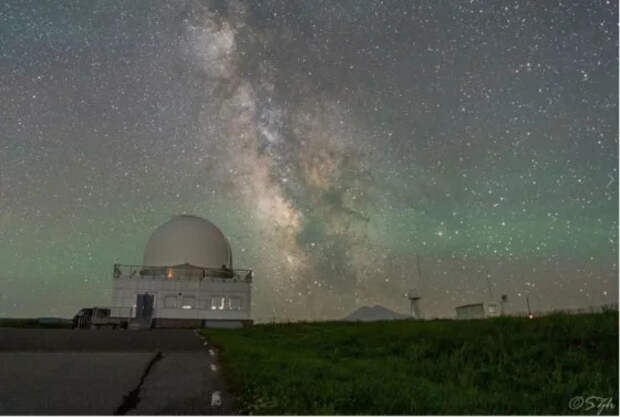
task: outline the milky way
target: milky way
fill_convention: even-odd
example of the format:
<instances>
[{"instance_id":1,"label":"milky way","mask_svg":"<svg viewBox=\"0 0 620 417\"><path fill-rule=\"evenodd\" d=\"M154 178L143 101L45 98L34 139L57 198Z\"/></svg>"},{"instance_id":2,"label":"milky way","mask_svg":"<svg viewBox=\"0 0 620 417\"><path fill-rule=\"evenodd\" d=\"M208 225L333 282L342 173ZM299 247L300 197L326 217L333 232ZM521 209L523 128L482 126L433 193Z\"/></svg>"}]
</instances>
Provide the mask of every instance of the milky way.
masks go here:
<instances>
[{"instance_id":1,"label":"milky way","mask_svg":"<svg viewBox=\"0 0 620 417\"><path fill-rule=\"evenodd\" d=\"M535 310L593 306L618 302L618 4L614 2L514 1L510 2L362 1L217 1L2 2L0 17L0 316L71 315L82 306L110 304L113 263L140 263L148 235L173 214L190 213L211 219L230 238L236 266L255 269L253 313L258 320L339 318L361 305L380 304L401 312L408 311L407 289L418 287L426 317L451 316L456 305L508 295L510 312L524 311L526 294Z\"/></svg>"}]
</instances>

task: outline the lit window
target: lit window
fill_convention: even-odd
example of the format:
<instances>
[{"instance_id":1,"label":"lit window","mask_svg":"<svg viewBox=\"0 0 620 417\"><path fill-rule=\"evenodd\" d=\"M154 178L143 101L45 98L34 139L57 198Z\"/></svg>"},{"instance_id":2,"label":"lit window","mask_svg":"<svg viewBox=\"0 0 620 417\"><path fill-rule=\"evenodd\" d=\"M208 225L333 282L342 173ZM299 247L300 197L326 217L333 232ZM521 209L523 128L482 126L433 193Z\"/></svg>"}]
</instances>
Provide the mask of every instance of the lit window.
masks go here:
<instances>
[{"instance_id":1,"label":"lit window","mask_svg":"<svg viewBox=\"0 0 620 417\"><path fill-rule=\"evenodd\" d=\"M172 268L169 268L168 271L167 275L168 279L173 279L174 277L174 272Z\"/></svg>"},{"instance_id":2,"label":"lit window","mask_svg":"<svg viewBox=\"0 0 620 417\"><path fill-rule=\"evenodd\" d=\"M211 297L211 310L224 310L226 298L221 296L213 296L215 297Z\"/></svg>"},{"instance_id":3,"label":"lit window","mask_svg":"<svg viewBox=\"0 0 620 417\"><path fill-rule=\"evenodd\" d=\"M182 302L182 309L190 309L194 308L195 302L195 297L193 296L184 296Z\"/></svg>"}]
</instances>

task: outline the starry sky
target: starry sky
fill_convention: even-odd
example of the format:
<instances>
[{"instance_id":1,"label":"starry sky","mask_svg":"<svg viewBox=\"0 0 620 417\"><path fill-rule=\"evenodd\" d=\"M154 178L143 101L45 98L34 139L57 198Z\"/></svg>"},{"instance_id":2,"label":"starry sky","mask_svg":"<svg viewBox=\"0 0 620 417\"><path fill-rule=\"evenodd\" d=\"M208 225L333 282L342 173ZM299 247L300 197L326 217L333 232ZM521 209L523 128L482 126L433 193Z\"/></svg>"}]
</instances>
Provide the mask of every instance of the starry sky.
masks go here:
<instances>
[{"instance_id":1,"label":"starry sky","mask_svg":"<svg viewBox=\"0 0 620 417\"><path fill-rule=\"evenodd\" d=\"M253 317L288 320L340 318L363 305L379 304L400 312L408 312L407 289L417 287L425 317L453 316L456 305L508 296L508 312L524 312L526 295L534 311L618 303L618 3L613 1L287 1L41 1L9 0L0 5L0 316L72 316L80 307L111 304L112 264L141 264L144 245L152 231L175 214L195 214L209 219L220 227L232 244L235 266L255 269Z\"/></svg>"}]
</instances>

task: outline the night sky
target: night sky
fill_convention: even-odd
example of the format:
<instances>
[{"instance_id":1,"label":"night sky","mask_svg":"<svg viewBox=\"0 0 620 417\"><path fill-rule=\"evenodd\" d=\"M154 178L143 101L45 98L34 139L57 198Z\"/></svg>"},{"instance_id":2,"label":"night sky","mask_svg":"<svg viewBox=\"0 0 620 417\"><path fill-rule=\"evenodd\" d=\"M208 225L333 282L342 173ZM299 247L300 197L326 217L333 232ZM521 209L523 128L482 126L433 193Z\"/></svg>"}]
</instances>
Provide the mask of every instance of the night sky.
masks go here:
<instances>
[{"instance_id":1,"label":"night sky","mask_svg":"<svg viewBox=\"0 0 620 417\"><path fill-rule=\"evenodd\" d=\"M527 294L534 310L582 307L618 302L618 3L611 1L251 1L14 1L0 3L0 316L72 316L80 307L111 304L113 263L139 264L150 232L176 214L197 214L217 224L231 241L235 267L255 269L253 316L258 319L319 319L343 317L359 306L380 304L400 312L408 312L407 288L419 287L425 317L451 316L456 305L508 296L508 312L523 312ZM422 280L415 266L419 255Z\"/></svg>"}]
</instances>

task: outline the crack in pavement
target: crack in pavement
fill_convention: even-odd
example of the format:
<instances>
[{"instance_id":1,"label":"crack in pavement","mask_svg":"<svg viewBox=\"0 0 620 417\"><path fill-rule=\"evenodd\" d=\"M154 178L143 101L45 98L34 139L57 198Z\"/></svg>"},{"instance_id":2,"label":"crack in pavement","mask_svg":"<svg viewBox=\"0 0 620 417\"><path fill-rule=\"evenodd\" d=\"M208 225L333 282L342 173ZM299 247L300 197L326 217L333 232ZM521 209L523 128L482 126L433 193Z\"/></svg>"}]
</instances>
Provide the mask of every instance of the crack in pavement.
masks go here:
<instances>
[{"instance_id":1,"label":"crack in pavement","mask_svg":"<svg viewBox=\"0 0 620 417\"><path fill-rule=\"evenodd\" d=\"M135 408L138 404L140 400L139 396L141 388L146 378L154 365L158 361L163 358L163 354L159 351L150 361L145 369L138 385L136 388L123 397L123 401L114 413L114 415L125 415L129 411Z\"/></svg>"}]
</instances>

